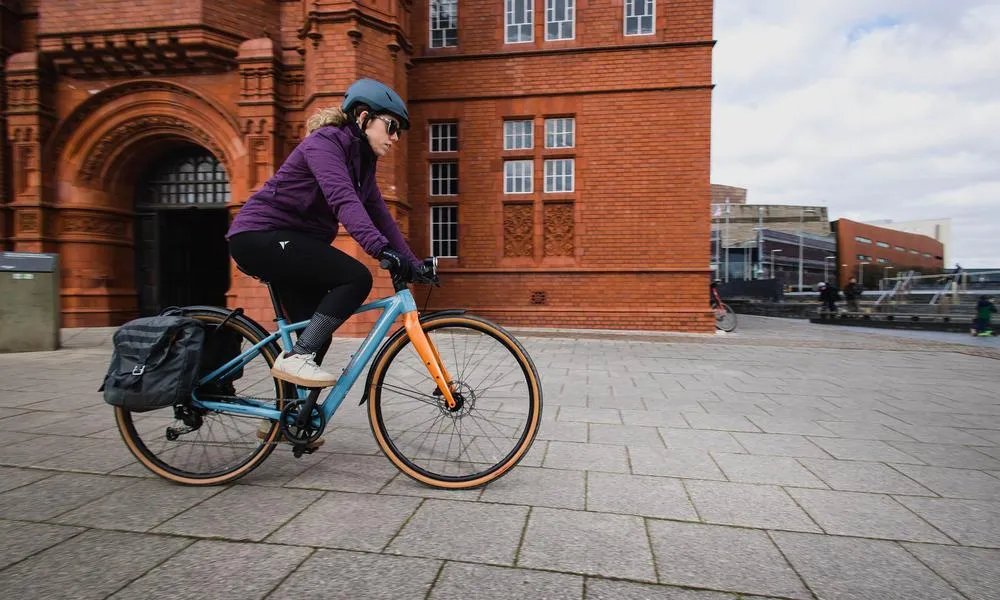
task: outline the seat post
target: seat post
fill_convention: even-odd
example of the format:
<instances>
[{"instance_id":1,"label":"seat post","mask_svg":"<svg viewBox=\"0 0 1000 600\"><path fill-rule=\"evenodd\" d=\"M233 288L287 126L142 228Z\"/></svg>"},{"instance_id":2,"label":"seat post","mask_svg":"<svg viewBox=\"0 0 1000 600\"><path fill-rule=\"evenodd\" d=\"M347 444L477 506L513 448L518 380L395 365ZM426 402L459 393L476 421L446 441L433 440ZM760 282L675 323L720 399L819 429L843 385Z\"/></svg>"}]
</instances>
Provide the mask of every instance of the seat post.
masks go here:
<instances>
[{"instance_id":1,"label":"seat post","mask_svg":"<svg viewBox=\"0 0 1000 600\"><path fill-rule=\"evenodd\" d=\"M251 274L242 268L238 263L234 263L239 271L257 280L261 283L267 286L273 309L277 320L285 317L279 298L271 283L256 275Z\"/></svg>"},{"instance_id":2,"label":"seat post","mask_svg":"<svg viewBox=\"0 0 1000 600\"><path fill-rule=\"evenodd\" d=\"M278 296L276 292L273 288L271 283L267 282L264 282L268 289L273 309L275 313L277 319L281 319L285 316L280 302Z\"/></svg>"}]
</instances>

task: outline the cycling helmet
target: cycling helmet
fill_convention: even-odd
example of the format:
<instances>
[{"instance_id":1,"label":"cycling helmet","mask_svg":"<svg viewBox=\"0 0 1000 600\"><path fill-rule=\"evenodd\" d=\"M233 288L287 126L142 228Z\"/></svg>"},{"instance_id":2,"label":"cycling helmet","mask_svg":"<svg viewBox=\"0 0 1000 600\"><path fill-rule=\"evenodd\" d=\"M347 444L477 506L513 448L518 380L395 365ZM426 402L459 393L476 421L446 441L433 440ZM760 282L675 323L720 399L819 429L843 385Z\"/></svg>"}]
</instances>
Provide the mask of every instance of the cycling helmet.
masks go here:
<instances>
[{"instance_id":1,"label":"cycling helmet","mask_svg":"<svg viewBox=\"0 0 1000 600\"><path fill-rule=\"evenodd\" d=\"M391 88L382 83L372 79L360 79L352 84L347 90L341 108L345 113L349 113L357 104L364 104L371 108L374 113L378 114L387 112L397 117L403 129L408 129L410 124L407 107L401 97Z\"/></svg>"}]
</instances>

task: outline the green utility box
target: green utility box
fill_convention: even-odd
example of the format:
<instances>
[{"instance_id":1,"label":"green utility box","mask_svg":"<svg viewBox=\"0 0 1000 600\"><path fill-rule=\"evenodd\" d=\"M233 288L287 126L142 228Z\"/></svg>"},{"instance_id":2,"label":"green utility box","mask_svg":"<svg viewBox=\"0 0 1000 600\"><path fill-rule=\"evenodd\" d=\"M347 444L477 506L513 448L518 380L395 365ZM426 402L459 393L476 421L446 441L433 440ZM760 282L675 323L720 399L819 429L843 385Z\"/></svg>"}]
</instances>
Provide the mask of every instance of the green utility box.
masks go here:
<instances>
[{"instance_id":1,"label":"green utility box","mask_svg":"<svg viewBox=\"0 0 1000 600\"><path fill-rule=\"evenodd\" d=\"M58 268L58 255L52 254L9 252L0 252L0 353L58 350L60 341L60 278Z\"/></svg>"}]
</instances>

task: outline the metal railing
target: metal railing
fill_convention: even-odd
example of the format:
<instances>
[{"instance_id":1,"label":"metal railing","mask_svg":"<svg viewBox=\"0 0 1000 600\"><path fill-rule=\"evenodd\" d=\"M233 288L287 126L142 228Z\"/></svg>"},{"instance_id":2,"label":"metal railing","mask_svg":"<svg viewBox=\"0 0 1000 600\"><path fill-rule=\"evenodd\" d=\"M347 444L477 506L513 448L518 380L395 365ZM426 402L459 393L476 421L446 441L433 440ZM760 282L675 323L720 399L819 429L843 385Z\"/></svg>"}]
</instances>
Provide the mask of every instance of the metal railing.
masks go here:
<instances>
[{"instance_id":1,"label":"metal railing","mask_svg":"<svg viewBox=\"0 0 1000 600\"><path fill-rule=\"evenodd\" d=\"M898 301L898 298L904 296L911 288L913 284L913 280L918 277L912 269L903 275L895 277L896 282L890 289L884 290L874 304L876 306L881 306L890 302Z\"/></svg>"}]
</instances>

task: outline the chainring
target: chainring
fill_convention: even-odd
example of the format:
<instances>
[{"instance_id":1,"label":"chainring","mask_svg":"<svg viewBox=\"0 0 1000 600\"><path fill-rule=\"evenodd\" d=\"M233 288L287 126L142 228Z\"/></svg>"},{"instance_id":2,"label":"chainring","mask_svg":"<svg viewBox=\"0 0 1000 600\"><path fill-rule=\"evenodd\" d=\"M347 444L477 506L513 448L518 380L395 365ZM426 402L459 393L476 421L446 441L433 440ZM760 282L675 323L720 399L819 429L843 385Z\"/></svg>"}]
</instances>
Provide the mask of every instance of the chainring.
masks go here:
<instances>
[{"instance_id":1,"label":"chainring","mask_svg":"<svg viewBox=\"0 0 1000 600\"><path fill-rule=\"evenodd\" d=\"M301 427L297 425L298 418L305 405L306 400L295 400L287 403L282 410L280 420L280 428L286 439L296 444L308 444L318 439L325 427L325 418L318 405L313 404L307 426Z\"/></svg>"}]
</instances>

